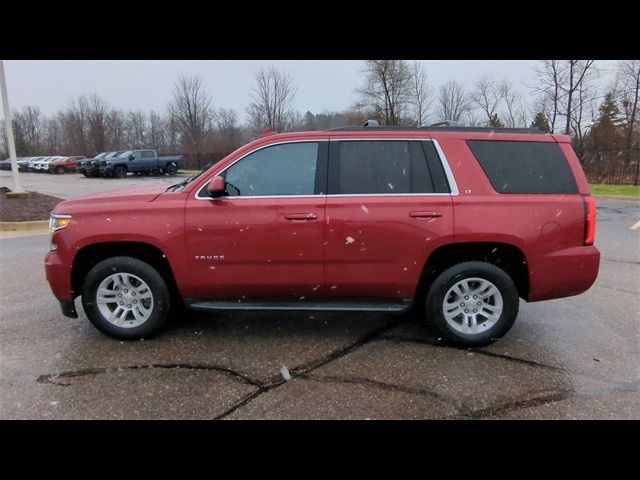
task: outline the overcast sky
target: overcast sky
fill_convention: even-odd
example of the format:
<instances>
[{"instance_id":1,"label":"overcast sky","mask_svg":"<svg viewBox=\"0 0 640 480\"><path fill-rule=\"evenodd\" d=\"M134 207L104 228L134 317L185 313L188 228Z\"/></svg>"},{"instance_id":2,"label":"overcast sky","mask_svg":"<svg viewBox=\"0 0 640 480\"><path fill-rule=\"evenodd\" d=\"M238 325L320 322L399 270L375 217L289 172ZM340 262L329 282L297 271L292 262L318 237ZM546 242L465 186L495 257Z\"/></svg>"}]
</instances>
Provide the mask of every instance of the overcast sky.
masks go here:
<instances>
[{"instance_id":1,"label":"overcast sky","mask_svg":"<svg viewBox=\"0 0 640 480\"><path fill-rule=\"evenodd\" d=\"M354 89L362 83L362 61L332 60L286 61L230 61L181 61L165 60L143 61L53 61L27 61L7 60L5 66L10 103L14 111L26 105L38 105L46 116L66 107L72 97L85 94L98 94L115 107L128 110L165 111L175 81L181 74L197 74L203 77L205 87L211 95L215 107L233 108L239 115L241 122L245 120L245 108L251 100L250 95L254 82L253 73L260 68L274 65L291 74L293 86L297 88L295 108L303 113L308 110L318 113L324 110L340 111L349 107L357 98ZM526 60L504 61L487 60L453 61L422 61L432 85L437 86L453 78L469 87L482 76L488 75L497 79L508 78L517 86L531 81L535 61ZM600 62L611 66L614 62Z\"/></svg>"}]
</instances>

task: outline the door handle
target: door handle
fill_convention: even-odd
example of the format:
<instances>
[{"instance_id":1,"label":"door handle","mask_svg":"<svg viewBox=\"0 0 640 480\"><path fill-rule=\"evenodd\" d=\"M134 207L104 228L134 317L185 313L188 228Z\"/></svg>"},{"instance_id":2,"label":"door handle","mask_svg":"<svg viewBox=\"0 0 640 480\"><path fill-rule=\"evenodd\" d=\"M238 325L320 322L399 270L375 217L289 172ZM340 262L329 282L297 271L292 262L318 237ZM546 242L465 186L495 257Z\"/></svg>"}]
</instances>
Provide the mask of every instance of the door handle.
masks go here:
<instances>
[{"instance_id":1,"label":"door handle","mask_svg":"<svg viewBox=\"0 0 640 480\"><path fill-rule=\"evenodd\" d=\"M410 212L410 217L415 218L434 218L441 217L444 215L440 212L418 211L413 211L415 212Z\"/></svg>"},{"instance_id":2,"label":"door handle","mask_svg":"<svg viewBox=\"0 0 640 480\"><path fill-rule=\"evenodd\" d=\"M316 220L318 218L317 214L311 213L295 213L293 214L288 214L284 217L288 220L295 221L297 221Z\"/></svg>"}]
</instances>

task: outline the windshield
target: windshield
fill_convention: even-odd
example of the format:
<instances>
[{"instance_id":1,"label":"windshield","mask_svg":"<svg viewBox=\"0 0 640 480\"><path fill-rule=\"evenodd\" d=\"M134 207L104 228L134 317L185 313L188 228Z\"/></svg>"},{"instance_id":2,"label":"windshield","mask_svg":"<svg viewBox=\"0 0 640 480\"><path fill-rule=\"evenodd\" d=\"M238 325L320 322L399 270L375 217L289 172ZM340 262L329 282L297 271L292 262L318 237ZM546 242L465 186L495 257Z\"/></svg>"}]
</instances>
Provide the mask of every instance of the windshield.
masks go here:
<instances>
[{"instance_id":1,"label":"windshield","mask_svg":"<svg viewBox=\"0 0 640 480\"><path fill-rule=\"evenodd\" d=\"M127 150L129 151L122 152L116 156L120 157L127 157L133 153L133 150Z\"/></svg>"},{"instance_id":2,"label":"windshield","mask_svg":"<svg viewBox=\"0 0 640 480\"><path fill-rule=\"evenodd\" d=\"M99 159L105 157L107 154L107 152L104 152L99 154L94 157L95 159Z\"/></svg>"}]
</instances>

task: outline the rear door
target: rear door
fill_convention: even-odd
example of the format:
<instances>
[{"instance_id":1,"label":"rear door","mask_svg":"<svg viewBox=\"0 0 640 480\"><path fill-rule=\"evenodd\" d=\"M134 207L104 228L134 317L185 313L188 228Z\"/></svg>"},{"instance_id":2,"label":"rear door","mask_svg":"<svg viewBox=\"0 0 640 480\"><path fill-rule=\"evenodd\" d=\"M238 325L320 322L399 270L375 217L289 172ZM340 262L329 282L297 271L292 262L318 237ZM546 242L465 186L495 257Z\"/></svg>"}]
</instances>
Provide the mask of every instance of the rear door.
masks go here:
<instances>
[{"instance_id":1,"label":"rear door","mask_svg":"<svg viewBox=\"0 0 640 480\"><path fill-rule=\"evenodd\" d=\"M453 239L453 213L449 182L435 146L432 141L399 139L377 140L332 140L330 144L328 193L325 234L325 279L331 298L369 298L405 300L413 298L423 267L428 256L436 247Z\"/></svg>"}]
</instances>

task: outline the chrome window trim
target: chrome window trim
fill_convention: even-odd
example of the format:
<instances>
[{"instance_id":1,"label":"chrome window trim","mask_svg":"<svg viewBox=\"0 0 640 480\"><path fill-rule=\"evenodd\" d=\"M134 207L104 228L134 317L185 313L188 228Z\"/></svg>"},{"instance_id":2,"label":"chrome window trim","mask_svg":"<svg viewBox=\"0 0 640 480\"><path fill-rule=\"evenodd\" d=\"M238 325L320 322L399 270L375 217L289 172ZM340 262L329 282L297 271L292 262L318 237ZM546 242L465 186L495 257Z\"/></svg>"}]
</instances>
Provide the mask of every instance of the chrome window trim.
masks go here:
<instances>
[{"instance_id":1,"label":"chrome window trim","mask_svg":"<svg viewBox=\"0 0 640 480\"><path fill-rule=\"evenodd\" d=\"M216 174L220 175L232 166L247 156L262 149L272 146L291 143L308 143L330 141L427 141L433 142L446 176L451 192L449 193L390 193L368 194L325 194L303 195L282 195L260 196L226 196L213 199L208 196L200 196L200 194L213 179L210 179L197 191L194 198L203 201L212 201L224 199L234 200L245 199L312 198L325 197L330 198L353 197L434 197L458 196L459 192L458 187L447 159L437 140L433 139L417 139L397 137L379 138L335 138L311 140L287 140L262 146L245 154Z\"/></svg>"},{"instance_id":2,"label":"chrome window trim","mask_svg":"<svg viewBox=\"0 0 640 480\"><path fill-rule=\"evenodd\" d=\"M217 199L213 199L207 195L203 197L199 195L213 179L211 178L197 191L194 198L197 200L211 201L212 200L226 199L277 198L298 198L321 197L326 195L285 195L263 196L228 196L220 197ZM216 174L216 176L223 174L228 169L240 161L247 156L268 147L285 144L294 143L314 143L325 142L329 140L328 138L321 138L323 139L311 140L307 139L303 140L288 140L267 144L248 152L237 159L232 163Z\"/></svg>"}]
</instances>

